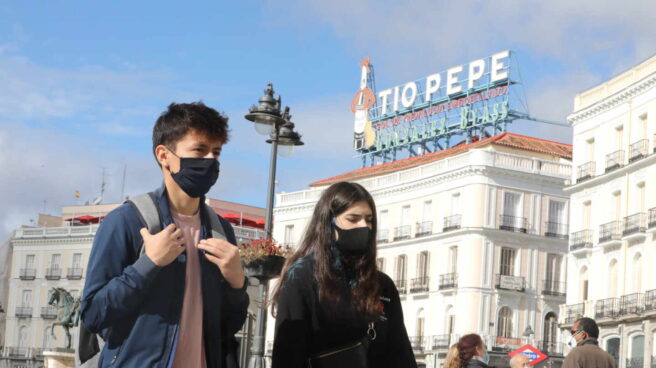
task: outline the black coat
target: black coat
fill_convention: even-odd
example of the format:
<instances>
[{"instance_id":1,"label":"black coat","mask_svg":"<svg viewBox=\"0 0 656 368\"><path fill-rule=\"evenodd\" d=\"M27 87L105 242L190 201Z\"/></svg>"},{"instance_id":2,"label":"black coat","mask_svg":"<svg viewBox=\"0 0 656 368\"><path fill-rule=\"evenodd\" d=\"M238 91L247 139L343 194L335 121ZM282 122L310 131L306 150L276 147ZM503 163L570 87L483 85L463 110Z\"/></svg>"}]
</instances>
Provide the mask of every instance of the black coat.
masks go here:
<instances>
[{"instance_id":1,"label":"black coat","mask_svg":"<svg viewBox=\"0 0 656 368\"><path fill-rule=\"evenodd\" d=\"M355 309L347 296L337 308L328 308L320 304L314 273L314 261L305 257L293 265L281 290L278 301L275 334L272 357L272 368L306 368L309 357L347 345L365 336L368 322ZM398 292L391 279L380 271L378 276L381 287L381 302L383 313L375 323L376 337L370 344L368 354L370 367L383 368L416 368L416 362L403 321L403 314ZM346 282L343 283L344 295L350 295Z\"/></svg>"}]
</instances>

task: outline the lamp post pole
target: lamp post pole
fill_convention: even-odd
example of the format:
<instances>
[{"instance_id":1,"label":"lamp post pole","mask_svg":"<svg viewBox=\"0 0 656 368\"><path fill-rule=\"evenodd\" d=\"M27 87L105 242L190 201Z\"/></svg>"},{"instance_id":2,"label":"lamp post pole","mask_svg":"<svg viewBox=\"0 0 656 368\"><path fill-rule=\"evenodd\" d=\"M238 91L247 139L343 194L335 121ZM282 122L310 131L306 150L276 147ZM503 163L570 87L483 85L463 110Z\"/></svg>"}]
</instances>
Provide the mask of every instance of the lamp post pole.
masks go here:
<instances>
[{"instance_id":1,"label":"lamp post pole","mask_svg":"<svg viewBox=\"0 0 656 368\"><path fill-rule=\"evenodd\" d=\"M293 130L294 124L289 121L291 116L287 107L282 115L280 109L280 96L277 100L273 98L274 92L271 83L269 83L264 95L259 101L259 106L253 106L245 118L258 124L270 125L270 138L266 142L272 144L271 150L265 220L265 230L267 239L272 239L273 211L275 188L275 182L278 148L278 143L288 146L302 145L299 134ZM247 368L265 368L264 354L267 313L266 302L268 298L268 286L269 280L261 278L259 282L259 297L263 304L257 311L255 331L251 348L251 354Z\"/></svg>"}]
</instances>

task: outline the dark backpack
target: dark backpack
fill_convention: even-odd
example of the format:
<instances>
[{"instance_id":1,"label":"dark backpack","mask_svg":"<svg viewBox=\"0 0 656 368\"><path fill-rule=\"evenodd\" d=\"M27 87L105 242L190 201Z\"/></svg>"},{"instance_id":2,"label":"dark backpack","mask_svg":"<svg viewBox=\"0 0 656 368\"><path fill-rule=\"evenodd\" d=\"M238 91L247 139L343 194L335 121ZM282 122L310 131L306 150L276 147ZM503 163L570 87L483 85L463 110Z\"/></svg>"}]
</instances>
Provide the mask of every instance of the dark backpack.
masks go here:
<instances>
[{"instance_id":1,"label":"dark backpack","mask_svg":"<svg viewBox=\"0 0 656 368\"><path fill-rule=\"evenodd\" d=\"M154 192L150 192L130 199L125 202L133 205L144 227L146 227L151 234L156 234L162 230L162 219ZM79 325L79 338L78 349L80 362L84 363L100 352L97 334L90 331L81 323ZM201 207L206 218L210 219L212 238L227 240L224 229L217 214L208 206L201 203ZM142 241L137 252L138 257L145 252Z\"/></svg>"}]
</instances>

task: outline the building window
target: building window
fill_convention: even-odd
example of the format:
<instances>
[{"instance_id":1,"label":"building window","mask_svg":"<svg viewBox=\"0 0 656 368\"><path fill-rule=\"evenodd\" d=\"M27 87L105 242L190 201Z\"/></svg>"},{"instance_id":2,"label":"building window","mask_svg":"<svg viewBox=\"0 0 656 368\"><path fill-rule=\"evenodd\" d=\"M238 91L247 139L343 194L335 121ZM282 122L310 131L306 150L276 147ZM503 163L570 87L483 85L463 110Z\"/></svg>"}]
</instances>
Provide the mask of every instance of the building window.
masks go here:
<instances>
[{"instance_id":1,"label":"building window","mask_svg":"<svg viewBox=\"0 0 656 368\"><path fill-rule=\"evenodd\" d=\"M424 279L428 277L429 271L429 253L428 251L424 251L419 254L417 266L418 270L418 277Z\"/></svg>"},{"instance_id":2,"label":"building window","mask_svg":"<svg viewBox=\"0 0 656 368\"><path fill-rule=\"evenodd\" d=\"M284 240L284 245L289 246L293 246L294 244L293 240L294 238L294 225L286 225L285 227Z\"/></svg>"},{"instance_id":3,"label":"building window","mask_svg":"<svg viewBox=\"0 0 656 368\"><path fill-rule=\"evenodd\" d=\"M401 255L397 257L396 270L396 280L399 281L405 281L406 277L406 257L405 255Z\"/></svg>"},{"instance_id":4,"label":"building window","mask_svg":"<svg viewBox=\"0 0 656 368\"><path fill-rule=\"evenodd\" d=\"M50 331L50 327L46 327L44 330L43 337L43 342L42 347L44 350L52 348L52 337Z\"/></svg>"},{"instance_id":5,"label":"building window","mask_svg":"<svg viewBox=\"0 0 656 368\"><path fill-rule=\"evenodd\" d=\"M426 200L428 201L424 201L423 206L422 222L425 222L432 221L433 217L432 210L432 201L430 200Z\"/></svg>"},{"instance_id":6,"label":"building window","mask_svg":"<svg viewBox=\"0 0 656 368\"><path fill-rule=\"evenodd\" d=\"M588 161L595 161L595 139L593 138L591 138L587 140Z\"/></svg>"},{"instance_id":7,"label":"building window","mask_svg":"<svg viewBox=\"0 0 656 368\"><path fill-rule=\"evenodd\" d=\"M642 286L642 258L640 253L637 253L633 260L633 270L632 274L633 278L633 287L632 289L635 294L641 292Z\"/></svg>"},{"instance_id":8,"label":"building window","mask_svg":"<svg viewBox=\"0 0 656 368\"><path fill-rule=\"evenodd\" d=\"M508 338L512 337L513 326L512 325L512 310L508 307L503 307L499 310L498 323L498 337Z\"/></svg>"},{"instance_id":9,"label":"building window","mask_svg":"<svg viewBox=\"0 0 656 368\"><path fill-rule=\"evenodd\" d=\"M581 271L580 272L580 278L581 282L580 287L580 292L581 302L587 301L588 297L588 272L587 267L583 267Z\"/></svg>"},{"instance_id":10,"label":"building window","mask_svg":"<svg viewBox=\"0 0 656 368\"><path fill-rule=\"evenodd\" d=\"M28 308L32 306L32 290L23 290L22 295L22 307Z\"/></svg>"},{"instance_id":11,"label":"building window","mask_svg":"<svg viewBox=\"0 0 656 368\"><path fill-rule=\"evenodd\" d=\"M382 210L379 215L378 222L378 229L387 230L389 229L389 223L388 210Z\"/></svg>"},{"instance_id":12,"label":"building window","mask_svg":"<svg viewBox=\"0 0 656 368\"><path fill-rule=\"evenodd\" d=\"M77 270L81 268L82 258L82 254L80 253L75 253L73 256L72 268Z\"/></svg>"},{"instance_id":13,"label":"building window","mask_svg":"<svg viewBox=\"0 0 656 368\"><path fill-rule=\"evenodd\" d=\"M457 246L453 246L449 248L449 256L448 265L449 273L456 273L457 271L458 254L458 250Z\"/></svg>"},{"instance_id":14,"label":"building window","mask_svg":"<svg viewBox=\"0 0 656 368\"><path fill-rule=\"evenodd\" d=\"M461 214L460 207L460 193L455 193L451 195L451 215L454 215Z\"/></svg>"},{"instance_id":15,"label":"building window","mask_svg":"<svg viewBox=\"0 0 656 368\"><path fill-rule=\"evenodd\" d=\"M630 357L627 363L627 368L636 368L640 367L640 368L644 367L644 351L645 339L644 335L636 335L631 338Z\"/></svg>"},{"instance_id":16,"label":"building window","mask_svg":"<svg viewBox=\"0 0 656 368\"><path fill-rule=\"evenodd\" d=\"M30 269L34 269L35 257L35 255L26 255L25 262L25 269L32 270Z\"/></svg>"},{"instance_id":17,"label":"building window","mask_svg":"<svg viewBox=\"0 0 656 368\"><path fill-rule=\"evenodd\" d=\"M560 267L562 259L562 256L555 254L547 254L546 276L546 280L556 283L560 282Z\"/></svg>"},{"instance_id":18,"label":"building window","mask_svg":"<svg viewBox=\"0 0 656 368\"><path fill-rule=\"evenodd\" d=\"M608 289L609 293L608 297L613 298L618 296L618 262L614 259L609 263L608 274ZM587 270L586 275L587 277Z\"/></svg>"},{"instance_id":19,"label":"building window","mask_svg":"<svg viewBox=\"0 0 656 368\"><path fill-rule=\"evenodd\" d=\"M549 222L553 224L559 224L561 225L566 223L565 217L565 202L557 200L549 200Z\"/></svg>"},{"instance_id":20,"label":"building window","mask_svg":"<svg viewBox=\"0 0 656 368\"><path fill-rule=\"evenodd\" d=\"M18 343L18 347L21 348L27 348L28 346L28 330L26 326L22 326L19 328Z\"/></svg>"},{"instance_id":21,"label":"building window","mask_svg":"<svg viewBox=\"0 0 656 368\"><path fill-rule=\"evenodd\" d=\"M384 258L380 257L382 258L377 258L376 262L377 268L379 271L384 272Z\"/></svg>"},{"instance_id":22,"label":"building window","mask_svg":"<svg viewBox=\"0 0 656 368\"><path fill-rule=\"evenodd\" d=\"M583 229L590 229L591 219L591 201L587 201L583 203Z\"/></svg>"},{"instance_id":23,"label":"building window","mask_svg":"<svg viewBox=\"0 0 656 368\"><path fill-rule=\"evenodd\" d=\"M620 356L620 338L618 337L614 337L609 339L608 339L606 343L606 350L610 355L614 357L617 362L619 362Z\"/></svg>"},{"instance_id":24,"label":"building window","mask_svg":"<svg viewBox=\"0 0 656 368\"><path fill-rule=\"evenodd\" d=\"M61 254L52 254L51 257L50 264L50 268L54 270L55 269L59 269L60 265L61 258Z\"/></svg>"},{"instance_id":25,"label":"building window","mask_svg":"<svg viewBox=\"0 0 656 368\"><path fill-rule=\"evenodd\" d=\"M515 259L516 249L503 247L501 250L500 273L502 275L510 276L514 276L514 271Z\"/></svg>"},{"instance_id":26,"label":"building window","mask_svg":"<svg viewBox=\"0 0 656 368\"><path fill-rule=\"evenodd\" d=\"M409 206L404 206L402 207L401 216L400 222L401 226L409 226L411 222L410 223L410 218L411 216L410 211L411 207L408 205Z\"/></svg>"},{"instance_id":27,"label":"building window","mask_svg":"<svg viewBox=\"0 0 656 368\"><path fill-rule=\"evenodd\" d=\"M545 342L547 349L555 348L555 344L557 340L558 332L558 324L556 315L552 311L545 316L543 332L543 341Z\"/></svg>"}]
</instances>

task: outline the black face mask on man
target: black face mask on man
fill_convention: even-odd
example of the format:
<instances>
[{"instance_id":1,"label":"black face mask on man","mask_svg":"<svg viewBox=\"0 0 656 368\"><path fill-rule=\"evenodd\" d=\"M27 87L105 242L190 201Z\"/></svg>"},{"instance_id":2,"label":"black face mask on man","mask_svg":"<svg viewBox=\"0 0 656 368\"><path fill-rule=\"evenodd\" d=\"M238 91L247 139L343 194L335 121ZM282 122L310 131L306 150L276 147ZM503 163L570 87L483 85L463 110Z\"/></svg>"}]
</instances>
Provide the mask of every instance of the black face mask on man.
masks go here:
<instances>
[{"instance_id":1,"label":"black face mask on man","mask_svg":"<svg viewBox=\"0 0 656 368\"><path fill-rule=\"evenodd\" d=\"M171 172L172 178L186 194L193 198L197 198L205 195L216 182L218 178L220 170L218 160L211 158L193 158L179 157L173 152L171 153L180 159L180 170L176 173Z\"/></svg>"},{"instance_id":2,"label":"black face mask on man","mask_svg":"<svg viewBox=\"0 0 656 368\"><path fill-rule=\"evenodd\" d=\"M338 235L338 237L335 243L340 252L345 255L363 255L367 250L370 243L371 229L368 227L359 227L347 230L339 227L334 223L333 223Z\"/></svg>"}]
</instances>

